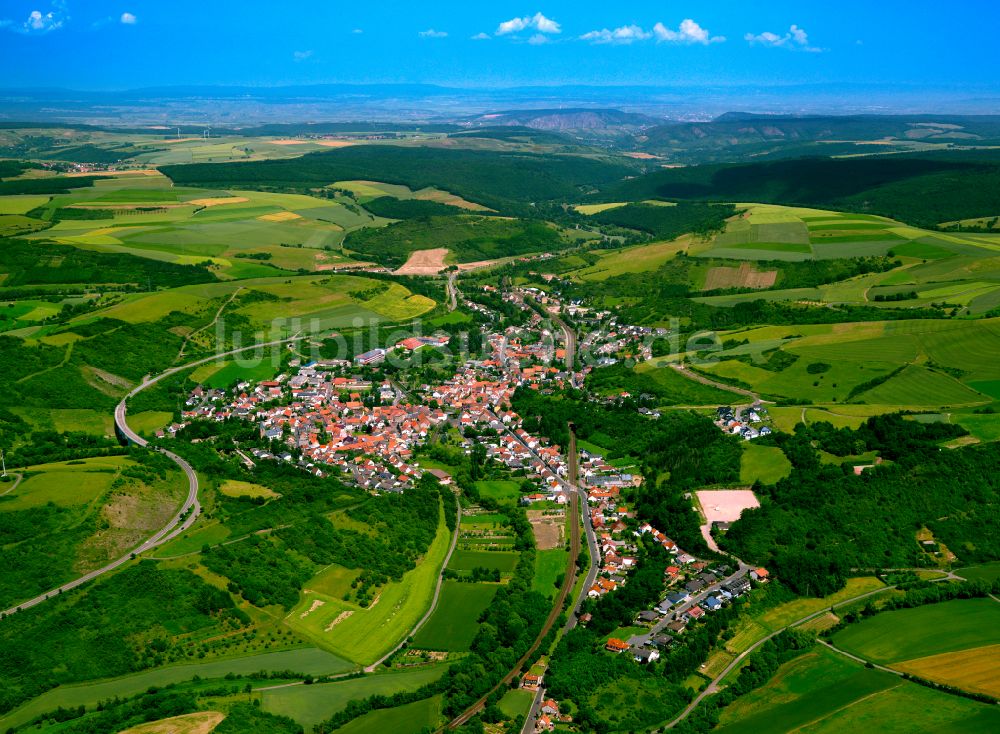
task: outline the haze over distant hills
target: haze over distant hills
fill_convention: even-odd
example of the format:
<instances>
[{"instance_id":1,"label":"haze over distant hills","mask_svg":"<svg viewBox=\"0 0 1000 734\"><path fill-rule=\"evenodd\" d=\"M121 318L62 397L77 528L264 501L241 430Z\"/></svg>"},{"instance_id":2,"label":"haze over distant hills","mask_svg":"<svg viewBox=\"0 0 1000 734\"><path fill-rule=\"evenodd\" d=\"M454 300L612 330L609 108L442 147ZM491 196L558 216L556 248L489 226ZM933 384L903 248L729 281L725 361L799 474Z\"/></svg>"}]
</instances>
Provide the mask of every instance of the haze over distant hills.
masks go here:
<instances>
[{"instance_id":1,"label":"haze over distant hills","mask_svg":"<svg viewBox=\"0 0 1000 734\"><path fill-rule=\"evenodd\" d=\"M518 124L525 124L523 111L581 109L615 109L659 119L705 121L732 110L788 114L873 114L912 113L987 114L997 109L1000 91L997 85L953 87L824 83L759 86L732 85L700 86L580 86L451 87L431 84L323 84L284 86L175 86L112 90L76 90L50 87L0 89L0 120L32 120L113 124L205 124L322 121L370 120L423 121L457 120L504 110L521 110ZM627 125L643 124L638 117Z\"/></svg>"}]
</instances>

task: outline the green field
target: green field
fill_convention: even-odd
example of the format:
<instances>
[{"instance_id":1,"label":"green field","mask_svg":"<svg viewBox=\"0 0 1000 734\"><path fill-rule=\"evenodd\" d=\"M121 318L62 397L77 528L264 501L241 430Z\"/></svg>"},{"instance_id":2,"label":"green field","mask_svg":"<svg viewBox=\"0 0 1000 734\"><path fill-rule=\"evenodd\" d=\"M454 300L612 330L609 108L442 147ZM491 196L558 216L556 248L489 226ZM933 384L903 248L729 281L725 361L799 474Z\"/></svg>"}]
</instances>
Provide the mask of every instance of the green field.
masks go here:
<instances>
[{"instance_id":1,"label":"green field","mask_svg":"<svg viewBox=\"0 0 1000 734\"><path fill-rule=\"evenodd\" d=\"M516 482L508 480L482 480L475 483L476 488L482 497L499 502L512 504L519 500L521 494L520 489L520 485Z\"/></svg>"},{"instance_id":2,"label":"green field","mask_svg":"<svg viewBox=\"0 0 1000 734\"><path fill-rule=\"evenodd\" d=\"M535 695L533 691L521 689L514 689L506 692L498 705L501 710L509 719L514 719L520 716L525 716L530 708L532 702Z\"/></svg>"},{"instance_id":3,"label":"green field","mask_svg":"<svg viewBox=\"0 0 1000 734\"><path fill-rule=\"evenodd\" d=\"M380 710L369 713L355 720L338 730L344 734L383 734L387 732L397 732L401 734L417 734L436 724L440 718L442 702L440 695L395 708Z\"/></svg>"},{"instance_id":4,"label":"green field","mask_svg":"<svg viewBox=\"0 0 1000 734\"><path fill-rule=\"evenodd\" d=\"M560 548L545 550L536 550L535 557L535 573L532 580L532 588L549 597L553 597L557 590L556 581L565 574L567 566L567 552Z\"/></svg>"},{"instance_id":5,"label":"green field","mask_svg":"<svg viewBox=\"0 0 1000 734\"><path fill-rule=\"evenodd\" d=\"M288 670L305 675L327 675L345 672L352 667L350 663L316 647L289 650L229 659L160 668L110 680L79 685L63 686L44 693L27 704L0 718L0 726L5 728L19 725L39 714L59 707L94 706L100 701L116 696L125 697L138 694L153 686L161 686L188 680L198 676L204 679L221 678L228 673L246 675L262 671L278 672Z\"/></svg>"},{"instance_id":6,"label":"green field","mask_svg":"<svg viewBox=\"0 0 1000 734\"><path fill-rule=\"evenodd\" d=\"M439 679L448 668L440 665L419 668L403 672L382 673L337 682L282 688L266 691L262 695L262 708L268 712L291 717L308 729L344 709L349 701L375 695L391 695L402 692L410 692Z\"/></svg>"},{"instance_id":7,"label":"green field","mask_svg":"<svg viewBox=\"0 0 1000 734\"><path fill-rule=\"evenodd\" d=\"M791 465L781 448L763 446L748 442L744 447L743 453L741 458L740 481L747 484L753 484L756 480L765 484L773 484L778 480L788 475L791 470Z\"/></svg>"},{"instance_id":8,"label":"green field","mask_svg":"<svg viewBox=\"0 0 1000 734\"><path fill-rule=\"evenodd\" d=\"M517 553L505 551L484 551L457 549L453 554L448 566L449 569L457 571L470 571L474 568L481 567L500 570L502 572L511 572L516 565L519 557Z\"/></svg>"},{"instance_id":9,"label":"green field","mask_svg":"<svg viewBox=\"0 0 1000 734\"><path fill-rule=\"evenodd\" d=\"M794 731L828 733L848 731L874 725L880 732L943 732L986 731L1000 726L1000 711L988 705L938 692L900 679L892 674L866 668L826 648L818 647L784 665L766 685L738 699L723 711L718 731L722 734L781 734Z\"/></svg>"},{"instance_id":10,"label":"green field","mask_svg":"<svg viewBox=\"0 0 1000 734\"><path fill-rule=\"evenodd\" d=\"M1000 578L1000 561L976 566L956 569L955 573L969 580L983 580L992 582Z\"/></svg>"},{"instance_id":11,"label":"green field","mask_svg":"<svg viewBox=\"0 0 1000 734\"><path fill-rule=\"evenodd\" d=\"M478 623L479 617L492 601L498 589L497 584L477 583L463 583L447 579L442 586L440 597L435 611L414 637L412 647L459 652L467 652L479 628Z\"/></svg>"},{"instance_id":12,"label":"green field","mask_svg":"<svg viewBox=\"0 0 1000 734\"><path fill-rule=\"evenodd\" d=\"M427 553L416 568L406 573L400 582L390 582L383 587L376 601L368 608L362 608L329 595L318 592L303 594L302 600L286 617L287 624L319 645L343 657L362 665L370 664L394 647L405 638L430 605L438 578L451 541L451 534L441 521L437 534Z\"/></svg>"},{"instance_id":13,"label":"green field","mask_svg":"<svg viewBox=\"0 0 1000 734\"><path fill-rule=\"evenodd\" d=\"M862 657L884 664L1000 643L1000 604L989 598L977 599L962 599L883 613L850 626L836 634L832 640L837 646Z\"/></svg>"}]
</instances>

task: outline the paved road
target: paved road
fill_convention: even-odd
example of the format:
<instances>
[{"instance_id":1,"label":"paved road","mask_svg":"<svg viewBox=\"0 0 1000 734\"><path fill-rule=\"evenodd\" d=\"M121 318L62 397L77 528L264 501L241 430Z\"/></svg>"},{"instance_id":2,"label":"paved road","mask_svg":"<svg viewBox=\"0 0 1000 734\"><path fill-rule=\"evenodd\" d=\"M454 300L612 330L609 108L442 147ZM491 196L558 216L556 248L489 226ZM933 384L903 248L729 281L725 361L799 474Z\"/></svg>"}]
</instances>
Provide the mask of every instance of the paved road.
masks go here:
<instances>
[{"instance_id":1,"label":"paved road","mask_svg":"<svg viewBox=\"0 0 1000 734\"><path fill-rule=\"evenodd\" d=\"M391 650L375 662L364 669L365 673L373 673L386 660L398 651L407 641L413 637L427 621L436 609L438 603L443 582L443 574L449 563L456 546L460 531L461 509L459 504L457 511L456 525L448 552L441 567L431 605L427 611L404 638Z\"/></svg>"},{"instance_id":2,"label":"paved road","mask_svg":"<svg viewBox=\"0 0 1000 734\"><path fill-rule=\"evenodd\" d=\"M200 505L197 497L199 484L195 471L184 459L165 449L159 449L165 456L175 462L187 477L189 487L187 497L179 510L163 528L128 553L102 567L1 612L4 617L43 603L50 598L77 587L120 567L142 553L165 543L190 528L200 513ZM278 345L307 338L297 335L290 338L238 348L172 368L152 378L148 378L127 394L115 409L115 424L121 434L137 445L145 446L149 443L128 426L126 418L126 400L168 376L187 369L244 351Z\"/></svg>"},{"instance_id":3,"label":"paved road","mask_svg":"<svg viewBox=\"0 0 1000 734\"><path fill-rule=\"evenodd\" d=\"M544 698L545 692L545 688L541 685L536 692L528 712L521 730L521 734L534 734L536 728L536 724Z\"/></svg>"}]
</instances>

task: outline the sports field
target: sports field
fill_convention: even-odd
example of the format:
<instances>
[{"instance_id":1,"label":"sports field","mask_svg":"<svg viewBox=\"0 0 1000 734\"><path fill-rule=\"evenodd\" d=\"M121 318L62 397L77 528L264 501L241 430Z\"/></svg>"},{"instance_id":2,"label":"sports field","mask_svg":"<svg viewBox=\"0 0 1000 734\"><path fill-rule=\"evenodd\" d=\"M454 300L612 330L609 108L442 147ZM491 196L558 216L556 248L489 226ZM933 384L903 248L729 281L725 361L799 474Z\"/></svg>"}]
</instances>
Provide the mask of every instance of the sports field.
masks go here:
<instances>
[{"instance_id":1,"label":"sports field","mask_svg":"<svg viewBox=\"0 0 1000 734\"><path fill-rule=\"evenodd\" d=\"M414 637L412 647L459 652L467 652L479 628L478 621L480 616L490 604L498 589L498 584L478 583L465 583L447 579L442 586L440 597L435 611Z\"/></svg>"},{"instance_id":2,"label":"sports field","mask_svg":"<svg viewBox=\"0 0 1000 734\"><path fill-rule=\"evenodd\" d=\"M287 624L322 647L361 665L367 665L375 661L405 638L430 605L451 537L442 517L437 534L426 555L415 568L404 575L401 581L386 584L369 607L364 608L312 589L302 595L302 600L286 617Z\"/></svg>"},{"instance_id":3,"label":"sports field","mask_svg":"<svg viewBox=\"0 0 1000 734\"><path fill-rule=\"evenodd\" d=\"M447 671L447 666L438 665L418 668L402 672L388 672L335 682L275 689L262 693L262 708L271 713L288 716L302 724L307 730L345 708L349 701L376 695L392 695L397 693L413 691L440 678Z\"/></svg>"},{"instance_id":4,"label":"sports field","mask_svg":"<svg viewBox=\"0 0 1000 734\"><path fill-rule=\"evenodd\" d=\"M718 731L722 734L780 733L796 731L817 732L823 734L856 730L877 722L878 731L897 732L953 732L990 730L1000 726L1000 711L988 705L938 692L900 679L892 674L866 668L834 651L818 646L782 666L766 685L738 699L723 711Z\"/></svg>"}]
</instances>

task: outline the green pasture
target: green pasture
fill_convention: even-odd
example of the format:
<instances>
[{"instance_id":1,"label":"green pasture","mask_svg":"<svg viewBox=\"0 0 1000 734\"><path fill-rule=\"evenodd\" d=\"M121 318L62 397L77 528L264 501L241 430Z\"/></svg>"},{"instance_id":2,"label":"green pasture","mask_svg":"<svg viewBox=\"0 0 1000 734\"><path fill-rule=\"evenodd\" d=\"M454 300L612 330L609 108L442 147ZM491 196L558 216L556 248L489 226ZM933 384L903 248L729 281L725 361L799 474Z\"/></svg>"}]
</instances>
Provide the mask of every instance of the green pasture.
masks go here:
<instances>
[{"instance_id":1,"label":"green pasture","mask_svg":"<svg viewBox=\"0 0 1000 734\"><path fill-rule=\"evenodd\" d=\"M519 557L518 553L506 551L483 551L460 549L455 549L447 568L456 571L470 571L474 568L481 567L500 570L502 572L511 572L515 567Z\"/></svg>"},{"instance_id":2,"label":"green pasture","mask_svg":"<svg viewBox=\"0 0 1000 734\"><path fill-rule=\"evenodd\" d=\"M475 487L479 492L481 497L503 503L511 504L517 502L521 495L520 486L517 482L506 480L482 480L475 482Z\"/></svg>"},{"instance_id":3,"label":"green pasture","mask_svg":"<svg viewBox=\"0 0 1000 734\"><path fill-rule=\"evenodd\" d=\"M740 478L741 483L752 484L757 481L767 484L773 484L790 473L791 465L781 448L758 445L752 442L747 442L743 447L743 452L741 457Z\"/></svg>"},{"instance_id":4,"label":"green pasture","mask_svg":"<svg viewBox=\"0 0 1000 734\"><path fill-rule=\"evenodd\" d=\"M523 689L513 689L506 692L499 702L498 705L501 711L510 719L515 719L528 713L534 698L535 692Z\"/></svg>"},{"instance_id":5,"label":"green pasture","mask_svg":"<svg viewBox=\"0 0 1000 734\"><path fill-rule=\"evenodd\" d=\"M451 535L442 521L427 553L414 569L404 574L401 581L386 584L369 607L364 608L316 591L304 594L301 601L286 617L287 624L319 645L343 657L363 665L371 664L405 638L430 605L440 572L450 544Z\"/></svg>"},{"instance_id":6,"label":"green pasture","mask_svg":"<svg viewBox=\"0 0 1000 734\"><path fill-rule=\"evenodd\" d=\"M411 692L439 679L447 671L447 666L427 666L403 672L388 672L340 681L267 690L262 693L262 708L270 713L287 716L294 719L308 729L344 709L350 701L377 695L391 696L398 693Z\"/></svg>"},{"instance_id":7,"label":"green pasture","mask_svg":"<svg viewBox=\"0 0 1000 734\"><path fill-rule=\"evenodd\" d=\"M442 697L439 695L404 705L399 707L374 711L354 720L337 731L343 734L383 734L390 732L401 734L418 734L434 727L441 717Z\"/></svg>"},{"instance_id":8,"label":"green pasture","mask_svg":"<svg viewBox=\"0 0 1000 734\"><path fill-rule=\"evenodd\" d=\"M1000 578L1000 561L993 562L980 565L955 569L955 573L964 578L970 580L981 580L989 582L993 582Z\"/></svg>"},{"instance_id":9,"label":"green pasture","mask_svg":"<svg viewBox=\"0 0 1000 734\"><path fill-rule=\"evenodd\" d=\"M497 584L477 583L464 583L447 579L442 586L440 597L435 611L414 637L412 646L418 648L459 652L468 652L479 628L478 619L492 601L498 589Z\"/></svg>"},{"instance_id":10,"label":"green pasture","mask_svg":"<svg viewBox=\"0 0 1000 734\"><path fill-rule=\"evenodd\" d=\"M545 550L535 550L535 571L532 581L532 589L537 591L549 597L554 597L557 590L556 583L559 578L565 574L568 560L568 554L566 550L561 548L556 548Z\"/></svg>"},{"instance_id":11,"label":"green pasture","mask_svg":"<svg viewBox=\"0 0 1000 734\"><path fill-rule=\"evenodd\" d=\"M875 662L885 664L1000 643L1000 604L989 598L951 600L947 602L882 613L849 626L835 635L833 641L838 647Z\"/></svg>"}]
</instances>

